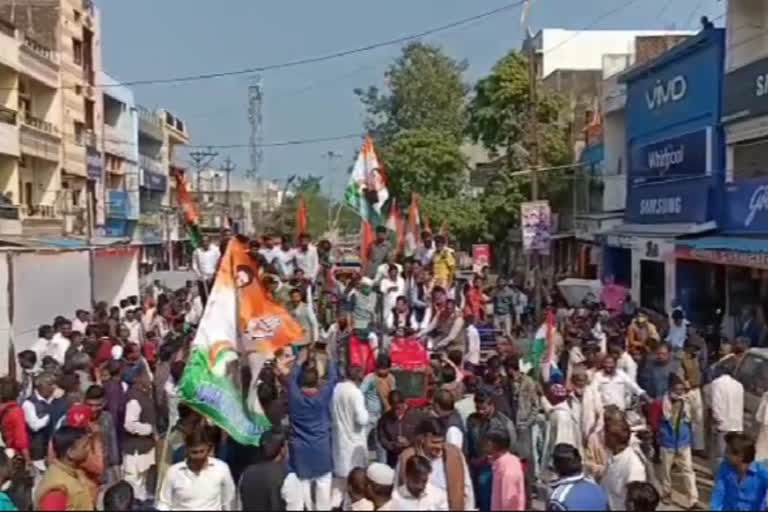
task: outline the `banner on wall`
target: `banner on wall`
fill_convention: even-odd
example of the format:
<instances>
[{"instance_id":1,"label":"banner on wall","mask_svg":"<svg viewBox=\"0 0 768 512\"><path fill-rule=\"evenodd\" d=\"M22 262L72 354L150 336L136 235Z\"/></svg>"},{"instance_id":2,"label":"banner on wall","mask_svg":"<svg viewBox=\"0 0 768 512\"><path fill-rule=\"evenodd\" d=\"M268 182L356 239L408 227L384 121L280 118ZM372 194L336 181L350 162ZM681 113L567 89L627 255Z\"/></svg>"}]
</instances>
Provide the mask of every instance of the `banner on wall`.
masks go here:
<instances>
[{"instance_id":1,"label":"banner on wall","mask_svg":"<svg viewBox=\"0 0 768 512\"><path fill-rule=\"evenodd\" d=\"M552 214L548 201L530 201L521 204L521 222L523 246L524 251L530 253L538 253L544 255L549 255L551 241L552 223Z\"/></svg>"}]
</instances>

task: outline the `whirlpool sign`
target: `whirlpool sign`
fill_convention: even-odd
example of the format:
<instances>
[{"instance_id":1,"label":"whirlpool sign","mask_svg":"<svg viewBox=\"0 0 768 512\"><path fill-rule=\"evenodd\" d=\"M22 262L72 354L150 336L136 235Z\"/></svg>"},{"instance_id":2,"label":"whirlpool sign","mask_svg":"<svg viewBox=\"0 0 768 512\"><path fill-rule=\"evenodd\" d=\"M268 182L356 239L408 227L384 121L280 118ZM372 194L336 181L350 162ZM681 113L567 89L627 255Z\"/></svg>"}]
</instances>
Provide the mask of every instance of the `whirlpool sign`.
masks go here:
<instances>
[{"instance_id":1,"label":"whirlpool sign","mask_svg":"<svg viewBox=\"0 0 768 512\"><path fill-rule=\"evenodd\" d=\"M665 139L645 145L633 147L631 151L631 174L634 182L653 181L660 178L681 178L707 174L711 173L711 128L707 127L697 131Z\"/></svg>"}]
</instances>

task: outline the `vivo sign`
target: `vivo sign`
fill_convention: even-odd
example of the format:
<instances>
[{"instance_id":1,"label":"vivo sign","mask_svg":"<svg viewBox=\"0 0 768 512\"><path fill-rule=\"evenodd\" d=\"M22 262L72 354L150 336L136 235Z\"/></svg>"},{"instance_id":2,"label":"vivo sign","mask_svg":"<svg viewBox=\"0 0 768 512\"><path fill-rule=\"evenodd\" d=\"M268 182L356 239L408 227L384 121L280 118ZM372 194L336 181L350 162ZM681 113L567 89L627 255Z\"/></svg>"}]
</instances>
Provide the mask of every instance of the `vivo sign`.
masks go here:
<instances>
[{"instance_id":1,"label":"vivo sign","mask_svg":"<svg viewBox=\"0 0 768 512\"><path fill-rule=\"evenodd\" d=\"M677 102L684 98L687 92L687 81L683 75L679 75L665 82L657 80L655 86L645 93L645 99L649 110L654 110L663 106L671 102Z\"/></svg>"}]
</instances>

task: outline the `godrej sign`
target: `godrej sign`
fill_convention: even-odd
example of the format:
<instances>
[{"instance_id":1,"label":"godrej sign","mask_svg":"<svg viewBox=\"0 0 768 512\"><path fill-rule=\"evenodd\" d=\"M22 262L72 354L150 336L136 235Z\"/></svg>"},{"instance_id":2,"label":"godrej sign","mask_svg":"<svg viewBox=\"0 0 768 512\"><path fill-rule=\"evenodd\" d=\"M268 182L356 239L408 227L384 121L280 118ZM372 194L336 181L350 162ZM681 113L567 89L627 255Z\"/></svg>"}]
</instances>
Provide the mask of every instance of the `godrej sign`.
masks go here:
<instances>
[{"instance_id":1,"label":"godrej sign","mask_svg":"<svg viewBox=\"0 0 768 512\"><path fill-rule=\"evenodd\" d=\"M723 231L735 233L768 233L768 180L762 179L726 184L724 198L724 214L720 225Z\"/></svg>"}]
</instances>

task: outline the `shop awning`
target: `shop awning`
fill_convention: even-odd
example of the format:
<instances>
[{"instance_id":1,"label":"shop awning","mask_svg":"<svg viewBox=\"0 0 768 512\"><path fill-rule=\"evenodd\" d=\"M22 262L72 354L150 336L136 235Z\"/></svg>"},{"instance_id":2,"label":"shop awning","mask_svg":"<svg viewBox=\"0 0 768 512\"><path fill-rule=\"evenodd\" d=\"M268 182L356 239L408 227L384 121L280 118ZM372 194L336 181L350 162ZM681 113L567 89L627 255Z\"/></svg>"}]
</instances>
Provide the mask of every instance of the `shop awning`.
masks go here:
<instances>
[{"instance_id":1,"label":"shop awning","mask_svg":"<svg viewBox=\"0 0 768 512\"><path fill-rule=\"evenodd\" d=\"M603 233L604 235L649 237L656 238L674 238L686 235L693 235L708 232L717 228L717 223L713 221L709 221L704 223L679 223L657 224L647 224L627 223L619 225Z\"/></svg>"},{"instance_id":2,"label":"shop awning","mask_svg":"<svg viewBox=\"0 0 768 512\"><path fill-rule=\"evenodd\" d=\"M709 236L705 237L681 240L677 241L675 245L683 246L698 250L717 250L730 251L753 252L764 252L768 253L768 239L764 239L745 237Z\"/></svg>"},{"instance_id":3,"label":"shop awning","mask_svg":"<svg viewBox=\"0 0 768 512\"><path fill-rule=\"evenodd\" d=\"M709 236L676 241L675 258L685 260L693 260L722 265L730 265L768 270L768 240L746 237Z\"/></svg>"}]
</instances>

